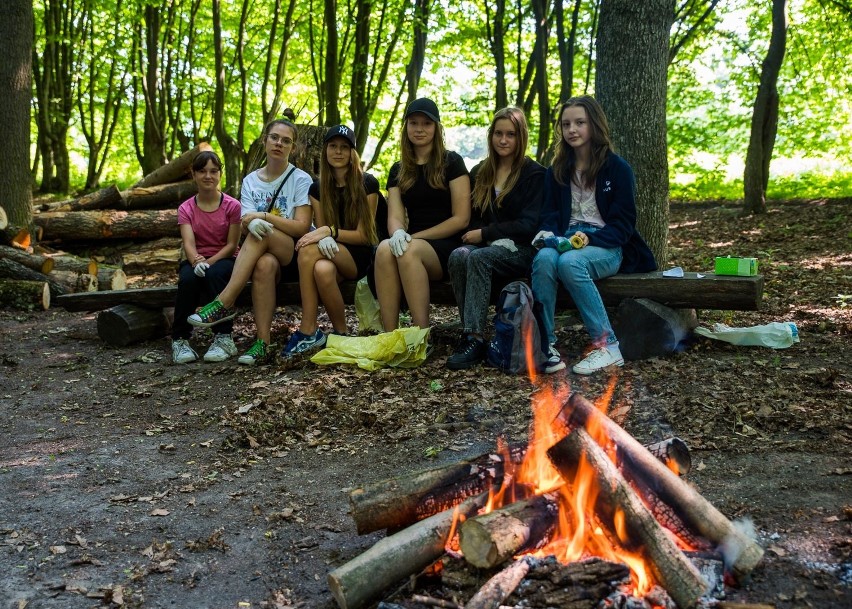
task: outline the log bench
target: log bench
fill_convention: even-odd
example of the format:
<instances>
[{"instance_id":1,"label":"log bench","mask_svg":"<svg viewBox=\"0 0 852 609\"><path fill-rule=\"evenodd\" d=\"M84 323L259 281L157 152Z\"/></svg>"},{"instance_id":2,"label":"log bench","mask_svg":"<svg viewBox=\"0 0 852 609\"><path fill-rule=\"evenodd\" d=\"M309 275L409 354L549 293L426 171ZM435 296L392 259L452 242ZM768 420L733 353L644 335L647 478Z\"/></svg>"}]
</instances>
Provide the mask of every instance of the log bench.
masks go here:
<instances>
[{"instance_id":1,"label":"log bench","mask_svg":"<svg viewBox=\"0 0 852 609\"><path fill-rule=\"evenodd\" d=\"M616 333L622 340L622 352L627 359L641 359L672 352L697 324L695 309L758 310L762 302L764 279L762 275L748 277L705 275L699 278L696 273L685 273L683 278L664 277L660 271L642 274L616 275L596 283L607 307L619 307L613 322ZM164 319L163 310L174 305L177 287L172 286L60 295L55 300L55 306L71 311L102 311L98 317L98 334L106 342L114 346L125 346L129 343L161 336L167 331L168 321ZM439 305L456 305L451 285L444 280L431 284L431 303ZM278 285L278 302L280 306L301 304L298 282L288 282ZM340 284L345 303L353 304L357 282L347 281ZM557 308L574 308L574 304L566 291L560 289ZM243 307L251 305L251 288L247 285L236 303ZM496 301L503 284L495 282L492 292L492 303ZM633 337L625 342L622 333Z\"/></svg>"}]
</instances>

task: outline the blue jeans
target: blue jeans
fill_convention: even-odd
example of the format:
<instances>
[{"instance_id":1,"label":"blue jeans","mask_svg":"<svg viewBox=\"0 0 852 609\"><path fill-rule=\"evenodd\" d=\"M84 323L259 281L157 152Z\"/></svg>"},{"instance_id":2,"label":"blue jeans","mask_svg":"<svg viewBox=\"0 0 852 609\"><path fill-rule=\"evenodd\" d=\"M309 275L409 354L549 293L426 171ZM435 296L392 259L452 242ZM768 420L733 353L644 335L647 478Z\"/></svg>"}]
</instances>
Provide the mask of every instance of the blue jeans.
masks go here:
<instances>
[{"instance_id":1,"label":"blue jeans","mask_svg":"<svg viewBox=\"0 0 852 609\"><path fill-rule=\"evenodd\" d=\"M570 250L561 254L554 248L542 248L533 260L532 271L532 289L536 300L542 303L542 314L548 341L552 344L556 342L554 327L555 307L558 287L557 279L564 285L576 305L588 333L596 346L618 343L615 336L602 300L594 281L616 274L620 267L622 259L621 247L609 249L593 246L587 246L580 249ZM596 228L585 225L570 228L566 235L572 235L578 230L589 234L595 232Z\"/></svg>"}]
</instances>

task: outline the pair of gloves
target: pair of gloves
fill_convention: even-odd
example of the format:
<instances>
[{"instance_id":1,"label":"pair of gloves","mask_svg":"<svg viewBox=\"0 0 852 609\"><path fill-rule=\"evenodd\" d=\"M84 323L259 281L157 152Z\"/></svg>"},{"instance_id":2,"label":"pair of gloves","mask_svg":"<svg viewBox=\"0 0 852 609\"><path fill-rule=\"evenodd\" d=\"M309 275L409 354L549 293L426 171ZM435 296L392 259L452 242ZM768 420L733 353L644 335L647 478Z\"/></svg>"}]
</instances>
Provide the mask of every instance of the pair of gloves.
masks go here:
<instances>
[{"instance_id":1,"label":"pair of gloves","mask_svg":"<svg viewBox=\"0 0 852 609\"><path fill-rule=\"evenodd\" d=\"M411 241L411 237L404 229L400 228L395 231L389 240L389 246L394 256L398 258L407 251L408 245ZM519 251L512 239L504 238L491 242L491 246L498 246L503 247L513 252Z\"/></svg>"},{"instance_id":2,"label":"pair of gloves","mask_svg":"<svg viewBox=\"0 0 852 609\"><path fill-rule=\"evenodd\" d=\"M273 232L274 228L271 222L258 218L255 218L248 223L248 231L255 237L260 240ZM339 247L334 239L330 236L326 236L319 241L317 245L321 253L328 259L333 259L336 253L339 252Z\"/></svg>"}]
</instances>

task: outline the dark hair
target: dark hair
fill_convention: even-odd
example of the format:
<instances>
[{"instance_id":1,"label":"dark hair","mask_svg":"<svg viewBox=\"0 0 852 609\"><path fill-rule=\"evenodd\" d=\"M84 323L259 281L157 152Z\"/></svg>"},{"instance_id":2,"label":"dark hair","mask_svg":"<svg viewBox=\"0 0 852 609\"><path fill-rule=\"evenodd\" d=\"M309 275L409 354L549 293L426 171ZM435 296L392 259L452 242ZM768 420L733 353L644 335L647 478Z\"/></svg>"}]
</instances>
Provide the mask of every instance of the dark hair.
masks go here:
<instances>
[{"instance_id":1,"label":"dark hair","mask_svg":"<svg viewBox=\"0 0 852 609\"><path fill-rule=\"evenodd\" d=\"M288 127L292 130L293 134L293 139L294 141L298 140L298 131L294 123L289 120L285 118L281 118L270 121L265 127L262 134L264 137L268 135L272 128L277 125L282 125Z\"/></svg>"},{"instance_id":2,"label":"dark hair","mask_svg":"<svg viewBox=\"0 0 852 609\"><path fill-rule=\"evenodd\" d=\"M200 171L204 169L208 162L212 161L215 167L221 171L223 167L221 160L215 152L211 151L201 151L194 159L191 167L193 171Z\"/></svg>"},{"instance_id":3,"label":"dark hair","mask_svg":"<svg viewBox=\"0 0 852 609\"><path fill-rule=\"evenodd\" d=\"M556 139L554 143L554 155L552 163L554 178L560 185L564 186L574 180L573 174L576 160L574 151L567 143L564 138L561 124L563 112L570 107L581 107L585 109L589 123L591 151L590 165L584 175L584 184L577 186L584 186L588 188L594 188L597 174L603 165L608 153L615 151L610 138L609 125L603 109L597 100L588 95L584 95L567 99L560 107L556 121Z\"/></svg>"},{"instance_id":4,"label":"dark hair","mask_svg":"<svg viewBox=\"0 0 852 609\"><path fill-rule=\"evenodd\" d=\"M488 156L479 169L472 194L472 201L475 209L484 210L491 204L491 194L495 185L497 168L497 156L494 150L493 139L496 122L502 119L507 119L512 123L516 131L517 145L512 163L512 168L502 190L494 201L498 209L502 202L516 184L524 164L529 135L526 118L522 110L516 107L507 107L496 112L487 132Z\"/></svg>"}]
</instances>

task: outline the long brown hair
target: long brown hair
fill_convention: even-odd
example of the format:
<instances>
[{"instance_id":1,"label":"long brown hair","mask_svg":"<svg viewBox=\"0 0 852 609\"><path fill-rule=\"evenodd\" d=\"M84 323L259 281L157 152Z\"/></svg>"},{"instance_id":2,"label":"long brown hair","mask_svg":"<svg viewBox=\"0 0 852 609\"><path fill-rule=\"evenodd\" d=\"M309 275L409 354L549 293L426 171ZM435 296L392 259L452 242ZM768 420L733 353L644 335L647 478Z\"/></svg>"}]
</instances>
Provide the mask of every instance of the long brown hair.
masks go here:
<instances>
[{"instance_id":1,"label":"long brown hair","mask_svg":"<svg viewBox=\"0 0 852 609\"><path fill-rule=\"evenodd\" d=\"M491 203L491 194L495 186L498 158L493 145L493 138L496 122L501 119L507 119L511 121L516 131L517 145L512 162L511 170L500 193L496 198L494 202L498 210L503 200L517 183L524 163L529 137L529 132L525 116L522 110L516 107L507 107L496 112L487 132L488 150L488 155L478 172L472 196L473 208L481 211L487 208Z\"/></svg>"},{"instance_id":2,"label":"long brown hair","mask_svg":"<svg viewBox=\"0 0 852 609\"><path fill-rule=\"evenodd\" d=\"M428 161L423 167L427 183L432 187L437 189L446 190L447 186L444 182L444 175L446 151L443 126L440 122L435 122L435 132ZM412 144L407 135L408 116L403 122L401 133L401 151L400 170L398 176L398 187L401 193L404 193L414 185L417 179L417 161Z\"/></svg>"},{"instance_id":3,"label":"long brown hair","mask_svg":"<svg viewBox=\"0 0 852 609\"><path fill-rule=\"evenodd\" d=\"M320 191L320 206L324 220L329 227L333 225L338 221L339 211L342 207L344 214L344 225L337 229L357 230L359 225L363 226L369 243L375 244L378 240L374 214L370 208L364 183L364 176L359 155L354 148L350 148L350 159L345 178L345 186L341 190L337 186L333 169L328 161L327 148L332 138L324 143L320 163L319 181Z\"/></svg>"},{"instance_id":4,"label":"long brown hair","mask_svg":"<svg viewBox=\"0 0 852 609\"><path fill-rule=\"evenodd\" d=\"M610 138L610 132L607 119L602 107L592 96L584 95L570 98L563 103L558 112L555 130L557 137L554 143L554 155L552 163L554 178L560 185L565 186L574 180L574 170L576 162L574 150L564 139L562 127L562 117L566 108L573 107L581 107L585 109L589 124L591 151L590 167L585 172L583 186L588 189L594 189L596 177L610 152L614 152L614 148Z\"/></svg>"}]
</instances>

